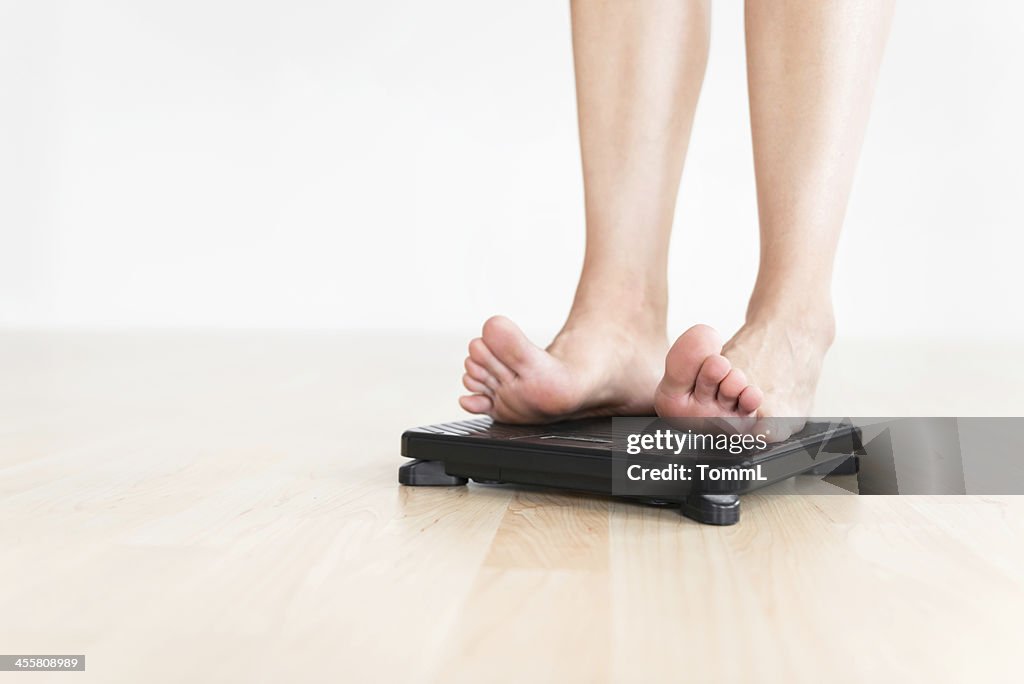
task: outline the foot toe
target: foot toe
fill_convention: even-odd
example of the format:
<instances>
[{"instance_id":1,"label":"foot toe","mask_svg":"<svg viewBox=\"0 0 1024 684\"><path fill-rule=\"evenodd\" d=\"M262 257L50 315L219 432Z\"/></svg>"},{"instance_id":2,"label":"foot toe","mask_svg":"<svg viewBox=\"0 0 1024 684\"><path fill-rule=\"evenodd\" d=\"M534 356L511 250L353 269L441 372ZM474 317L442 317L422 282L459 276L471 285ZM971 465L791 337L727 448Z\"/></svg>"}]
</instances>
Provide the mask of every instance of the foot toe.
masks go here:
<instances>
[{"instance_id":1,"label":"foot toe","mask_svg":"<svg viewBox=\"0 0 1024 684\"><path fill-rule=\"evenodd\" d=\"M496 378L484 367L470 358L466 358L464 364L467 374L475 380L485 385L495 391L500 385Z\"/></svg>"},{"instance_id":2,"label":"foot toe","mask_svg":"<svg viewBox=\"0 0 1024 684\"><path fill-rule=\"evenodd\" d=\"M694 391L695 385L703 364L709 356L719 354L722 348L721 338L715 330L705 325L697 325L689 329L680 336L672 346L666 356L665 375L659 390L668 395L678 395Z\"/></svg>"},{"instance_id":3,"label":"foot toe","mask_svg":"<svg viewBox=\"0 0 1024 684\"><path fill-rule=\"evenodd\" d=\"M750 414L757 410L762 404L764 397L763 392L757 387L753 385L748 385L740 394L738 398L738 407L740 412L746 414Z\"/></svg>"},{"instance_id":4,"label":"foot toe","mask_svg":"<svg viewBox=\"0 0 1024 684\"><path fill-rule=\"evenodd\" d=\"M490 395L493 391L483 383L475 379L467 373L463 375L462 381L465 388L471 392L478 394Z\"/></svg>"},{"instance_id":5,"label":"foot toe","mask_svg":"<svg viewBox=\"0 0 1024 684\"><path fill-rule=\"evenodd\" d=\"M469 344L469 351L470 357L473 361L487 369L496 378L503 382L512 378L514 373L499 359L495 355L486 342L481 338L474 338Z\"/></svg>"},{"instance_id":6,"label":"foot toe","mask_svg":"<svg viewBox=\"0 0 1024 684\"><path fill-rule=\"evenodd\" d=\"M470 413L481 414L485 414L492 410L493 406L493 401L488 397L480 394L466 395L459 398L459 403L462 408Z\"/></svg>"},{"instance_id":7,"label":"foot toe","mask_svg":"<svg viewBox=\"0 0 1024 684\"><path fill-rule=\"evenodd\" d=\"M727 359L719 354L712 354L707 357L702 364L695 384L694 395L698 401L705 402L715 401L721 383L731 371L731 364Z\"/></svg>"},{"instance_id":8,"label":"foot toe","mask_svg":"<svg viewBox=\"0 0 1024 684\"><path fill-rule=\"evenodd\" d=\"M733 412L737 406L738 397L748 385L747 379L744 373L739 369L733 368L722 381L719 385L717 399L719 404L722 408Z\"/></svg>"},{"instance_id":9,"label":"foot toe","mask_svg":"<svg viewBox=\"0 0 1024 684\"><path fill-rule=\"evenodd\" d=\"M496 358L505 365L514 371L529 363L541 350L532 343L514 322L503 316L493 316L484 323L482 334L483 340Z\"/></svg>"}]
</instances>

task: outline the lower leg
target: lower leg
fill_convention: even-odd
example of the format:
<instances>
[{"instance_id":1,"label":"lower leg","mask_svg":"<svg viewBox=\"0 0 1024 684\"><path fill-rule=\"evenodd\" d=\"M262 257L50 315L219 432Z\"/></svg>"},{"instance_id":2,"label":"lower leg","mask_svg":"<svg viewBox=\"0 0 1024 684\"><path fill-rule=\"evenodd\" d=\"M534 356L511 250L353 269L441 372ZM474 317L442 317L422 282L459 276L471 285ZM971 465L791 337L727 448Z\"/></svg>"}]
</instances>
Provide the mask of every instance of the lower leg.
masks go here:
<instances>
[{"instance_id":1,"label":"lower leg","mask_svg":"<svg viewBox=\"0 0 1024 684\"><path fill-rule=\"evenodd\" d=\"M581 153L585 189L586 247L583 269L569 320L594 315L622 320L639 315L649 317L649 327L663 335L667 305L667 254L678 187L707 58L709 31L709 7L704 0L648 0L628 3L581 0L572 3L573 37Z\"/></svg>"},{"instance_id":2,"label":"lower leg","mask_svg":"<svg viewBox=\"0 0 1024 684\"><path fill-rule=\"evenodd\" d=\"M781 0L777 2L746 2L748 81L761 236L759 272L748 311L748 322L756 324L784 317L801 318L808 314L818 318L825 339L831 336L831 284L834 259L892 12L891 0L834 3L811 0Z\"/></svg>"},{"instance_id":3,"label":"lower leg","mask_svg":"<svg viewBox=\"0 0 1024 684\"><path fill-rule=\"evenodd\" d=\"M581 277L566 324L546 351L533 346L511 321L500 317L486 322L482 337L471 342L464 384L473 394L459 401L466 410L513 422L535 422L606 413L650 413L666 345L667 253L677 190L705 65L710 30L707 0L645 0L627 3L581 0L572 3L572 24L581 151L585 190L586 248Z\"/></svg>"},{"instance_id":4,"label":"lower leg","mask_svg":"<svg viewBox=\"0 0 1024 684\"><path fill-rule=\"evenodd\" d=\"M760 267L743 328L723 346L713 330L700 326L685 333L668 353L665 378L659 387L658 411L664 415L723 415L795 418L765 422L755 429L769 431L773 440L783 439L801 428L810 412L822 362L832 340L834 324L830 291L834 258L893 6L889 0L835 3L816 0L780 0L776 2L747 1L746 14L748 77L761 239ZM732 374L751 384L744 387Z\"/></svg>"},{"instance_id":5,"label":"lower leg","mask_svg":"<svg viewBox=\"0 0 1024 684\"><path fill-rule=\"evenodd\" d=\"M746 9L749 90L761 239L759 271L743 328L725 345L724 355L743 369L765 394L762 415L798 418L787 429L798 429L811 411L823 360L834 334L831 286L834 260L893 8L889 0L835 3L812 0L782 0L778 2L748 2Z\"/></svg>"}]
</instances>

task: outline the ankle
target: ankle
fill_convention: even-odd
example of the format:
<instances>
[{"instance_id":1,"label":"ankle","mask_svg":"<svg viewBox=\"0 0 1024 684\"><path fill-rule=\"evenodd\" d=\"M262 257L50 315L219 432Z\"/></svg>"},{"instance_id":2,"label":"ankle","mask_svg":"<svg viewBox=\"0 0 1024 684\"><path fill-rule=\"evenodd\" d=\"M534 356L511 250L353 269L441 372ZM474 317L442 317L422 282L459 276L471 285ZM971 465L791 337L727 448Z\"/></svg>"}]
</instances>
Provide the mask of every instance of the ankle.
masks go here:
<instances>
[{"instance_id":1,"label":"ankle","mask_svg":"<svg viewBox=\"0 0 1024 684\"><path fill-rule=\"evenodd\" d=\"M751 328L777 327L781 326L790 332L796 332L825 349L831 346L835 338L835 318L831 300L799 300L791 299L782 301L760 300L752 297L747 313L744 327Z\"/></svg>"},{"instance_id":2,"label":"ankle","mask_svg":"<svg viewBox=\"0 0 1024 684\"><path fill-rule=\"evenodd\" d=\"M627 331L631 336L667 338L667 288L664 283L652 283L645 280L619 276L613 279L581 278L564 329L576 329L616 331Z\"/></svg>"},{"instance_id":3,"label":"ankle","mask_svg":"<svg viewBox=\"0 0 1024 684\"><path fill-rule=\"evenodd\" d=\"M639 343L656 342L660 344L667 344L667 329L665 319L640 312L606 306L595 307L583 306L574 306L557 337L564 339L579 335L590 340L612 340L619 344L633 346Z\"/></svg>"}]
</instances>

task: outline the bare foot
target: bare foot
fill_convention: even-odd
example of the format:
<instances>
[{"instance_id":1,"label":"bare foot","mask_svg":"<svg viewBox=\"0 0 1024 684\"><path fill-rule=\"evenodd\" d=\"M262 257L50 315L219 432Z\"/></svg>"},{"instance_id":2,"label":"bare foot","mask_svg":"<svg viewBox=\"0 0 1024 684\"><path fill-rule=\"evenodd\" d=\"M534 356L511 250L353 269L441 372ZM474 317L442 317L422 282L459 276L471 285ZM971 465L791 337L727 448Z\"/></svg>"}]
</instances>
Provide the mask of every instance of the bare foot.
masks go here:
<instances>
[{"instance_id":1,"label":"bare foot","mask_svg":"<svg viewBox=\"0 0 1024 684\"><path fill-rule=\"evenodd\" d=\"M511 320L497 315L484 323L482 337L470 341L463 384L472 394L459 398L460 405L469 412L489 415L497 421L513 423L542 423L587 416L610 415L648 415L652 414L654 392L659 380L667 342L662 331L642 332L643 328L597 318L570 320L546 350L536 347Z\"/></svg>"},{"instance_id":2,"label":"bare foot","mask_svg":"<svg viewBox=\"0 0 1024 684\"><path fill-rule=\"evenodd\" d=\"M832 340L831 316L821 316L821 325L810 325L805 318L790 324L777 319L759 323L748 323L723 346L717 333L708 326L696 326L683 333L667 354L665 375L658 387L654 404L658 413L662 417L705 417L756 418L749 431L767 435L769 442L782 441L803 428L810 413L823 360Z\"/></svg>"},{"instance_id":3,"label":"bare foot","mask_svg":"<svg viewBox=\"0 0 1024 684\"><path fill-rule=\"evenodd\" d=\"M657 388L654 402L657 413L662 417L725 418L754 418L764 399L762 391L750 384L743 370L732 367L731 363L722 353L722 341L716 330L704 325L697 325L688 330L676 340L666 356L664 376Z\"/></svg>"}]
</instances>

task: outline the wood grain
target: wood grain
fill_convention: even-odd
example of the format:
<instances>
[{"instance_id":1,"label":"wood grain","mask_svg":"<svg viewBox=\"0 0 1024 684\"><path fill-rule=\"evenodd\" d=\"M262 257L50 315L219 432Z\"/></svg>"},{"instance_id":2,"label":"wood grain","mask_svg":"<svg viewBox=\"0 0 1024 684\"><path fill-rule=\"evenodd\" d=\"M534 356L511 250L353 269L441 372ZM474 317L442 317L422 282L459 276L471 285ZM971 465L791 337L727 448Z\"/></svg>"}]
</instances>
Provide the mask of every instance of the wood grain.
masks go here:
<instances>
[{"instance_id":1,"label":"wood grain","mask_svg":"<svg viewBox=\"0 0 1024 684\"><path fill-rule=\"evenodd\" d=\"M85 674L0 674L0 681L457 681L971 681L1020 678L1019 649L1024 640L1024 502L1014 497L888 497L757 495L745 499L742 524L724 529L697 525L671 511L593 497L489 486L411 489L397 486L398 440L402 428L454 418L462 344L457 340L399 335L200 333L7 333L0 337L0 650L7 653L86 653ZM870 369L858 375L831 368L821 392L827 412L865 413L872 368L892 362L871 346L840 348L842 362ZM1020 413L996 377L988 381L969 366L975 413ZM912 396L930 392L923 373L885 392L889 404L869 413L912 412ZM969 356L999 360L999 350L986 349Z\"/></svg>"}]
</instances>

